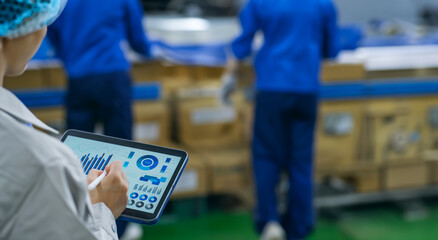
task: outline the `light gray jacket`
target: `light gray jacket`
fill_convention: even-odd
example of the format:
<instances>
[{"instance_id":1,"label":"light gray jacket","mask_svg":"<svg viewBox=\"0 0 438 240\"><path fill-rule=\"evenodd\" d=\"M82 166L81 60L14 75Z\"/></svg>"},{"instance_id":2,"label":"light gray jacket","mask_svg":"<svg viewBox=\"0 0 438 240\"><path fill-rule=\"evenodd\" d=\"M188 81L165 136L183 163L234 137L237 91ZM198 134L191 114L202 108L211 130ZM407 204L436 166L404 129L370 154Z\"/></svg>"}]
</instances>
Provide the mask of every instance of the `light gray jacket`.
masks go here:
<instances>
[{"instance_id":1,"label":"light gray jacket","mask_svg":"<svg viewBox=\"0 0 438 240\"><path fill-rule=\"evenodd\" d=\"M117 239L116 228L114 218L111 212L103 202L92 206L87 188L86 177L75 154L57 139L26 125L30 123L35 127L51 133L56 133L56 131L44 124L31 113L18 98L9 91L0 87L0 240L55 239Z\"/></svg>"}]
</instances>

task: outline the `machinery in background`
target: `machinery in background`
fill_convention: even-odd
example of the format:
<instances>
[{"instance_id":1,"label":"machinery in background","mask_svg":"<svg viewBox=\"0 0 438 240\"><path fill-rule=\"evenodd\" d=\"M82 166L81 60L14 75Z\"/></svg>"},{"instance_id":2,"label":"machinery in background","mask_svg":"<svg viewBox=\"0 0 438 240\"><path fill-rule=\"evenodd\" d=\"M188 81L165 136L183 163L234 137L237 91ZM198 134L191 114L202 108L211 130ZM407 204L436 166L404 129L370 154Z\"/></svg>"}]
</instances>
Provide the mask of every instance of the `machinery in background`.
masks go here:
<instances>
[{"instance_id":1,"label":"machinery in background","mask_svg":"<svg viewBox=\"0 0 438 240\"><path fill-rule=\"evenodd\" d=\"M185 16L191 17L210 16L224 16L235 15L246 0L142 0L142 4L146 12L159 12L168 11L177 12Z\"/></svg>"}]
</instances>

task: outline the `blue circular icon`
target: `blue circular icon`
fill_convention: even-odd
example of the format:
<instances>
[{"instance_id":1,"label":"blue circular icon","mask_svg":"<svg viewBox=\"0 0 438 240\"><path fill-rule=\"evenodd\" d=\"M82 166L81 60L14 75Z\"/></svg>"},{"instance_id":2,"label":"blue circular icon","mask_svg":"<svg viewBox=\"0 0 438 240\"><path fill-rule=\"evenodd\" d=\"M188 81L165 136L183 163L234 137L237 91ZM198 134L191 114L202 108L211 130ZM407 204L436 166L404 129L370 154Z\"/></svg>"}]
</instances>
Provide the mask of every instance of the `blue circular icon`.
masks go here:
<instances>
[{"instance_id":1,"label":"blue circular icon","mask_svg":"<svg viewBox=\"0 0 438 240\"><path fill-rule=\"evenodd\" d=\"M141 169L142 170L151 170L158 166L158 159L154 156L150 155L146 155L141 157L137 160L137 167Z\"/></svg>"},{"instance_id":2,"label":"blue circular icon","mask_svg":"<svg viewBox=\"0 0 438 240\"><path fill-rule=\"evenodd\" d=\"M139 199L143 201L145 201L148 197L148 196L144 194L140 196Z\"/></svg>"},{"instance_id":3,"label":"blue circular icon","mask_svg":"<svg viewBox=\"0 0 438 240\"><path fill-rule=\"evenodd\" d=\"M130 194L130 196L133 200L134 199L138 197L138 193L134 192Z\"/></svg>"},{"instance_id":4,"label":"blue circular icon","mask_svg":"<svg viewBox=\"0 0 438 240\"><path fill-rule=\"evenodd\" d=\"M154 196L149 198L149 202L153 203L157 201L157 198Z\"/></svg>"}]
</instances>

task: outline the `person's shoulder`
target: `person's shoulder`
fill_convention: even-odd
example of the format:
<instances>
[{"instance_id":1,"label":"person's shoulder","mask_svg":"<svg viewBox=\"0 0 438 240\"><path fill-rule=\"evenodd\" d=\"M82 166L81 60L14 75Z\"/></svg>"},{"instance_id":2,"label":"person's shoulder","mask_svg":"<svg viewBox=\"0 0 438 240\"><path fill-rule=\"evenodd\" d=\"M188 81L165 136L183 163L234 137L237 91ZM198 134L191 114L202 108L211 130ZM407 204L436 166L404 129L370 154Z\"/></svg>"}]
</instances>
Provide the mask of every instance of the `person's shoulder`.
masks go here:
<instances>
[{"instance_id":1,"label":"person's shoulder","mask_svg":"<svg viewBox=\"0 0 438 240\"><path fill-rule=\"evenodd\" d=\"M0 113L0 136L4 139L8 139L0 146L1 152L15 161L24 164L26 163L35 167L41 167L48 163L52 163L68 161L74 158L74 153L69 149L56 138L40 131L32 128L18 121L12 117L4 113Z\"/></svg>"}]
</instances>

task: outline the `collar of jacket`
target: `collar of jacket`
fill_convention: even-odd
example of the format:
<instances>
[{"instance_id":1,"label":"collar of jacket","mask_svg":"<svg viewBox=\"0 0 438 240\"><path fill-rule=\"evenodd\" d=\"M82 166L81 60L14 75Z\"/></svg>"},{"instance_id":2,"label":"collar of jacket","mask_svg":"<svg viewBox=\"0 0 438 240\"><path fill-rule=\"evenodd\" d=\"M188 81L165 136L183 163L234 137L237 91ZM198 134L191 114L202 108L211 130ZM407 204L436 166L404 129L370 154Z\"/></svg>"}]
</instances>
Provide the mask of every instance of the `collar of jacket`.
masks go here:
<instances>
[{"instance_id":1,"label":"collar of jacket","mask_svg":"<svg viewBox=\"0 0 438 240\"><path fill-rule=\"evenodd\" d=\"M30 123L35 127L54 134L58 134L58 131L48 126L36 117L17 97L11 92L0 86L0 110L5 112L13 117L19 121L23 123Z\"/></svg>"}]
</instances>

